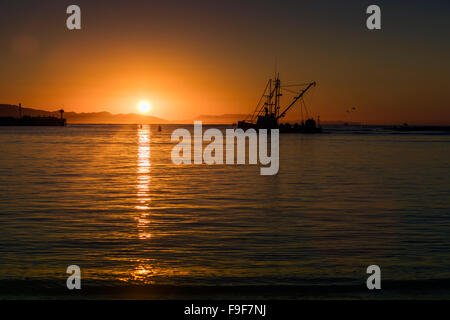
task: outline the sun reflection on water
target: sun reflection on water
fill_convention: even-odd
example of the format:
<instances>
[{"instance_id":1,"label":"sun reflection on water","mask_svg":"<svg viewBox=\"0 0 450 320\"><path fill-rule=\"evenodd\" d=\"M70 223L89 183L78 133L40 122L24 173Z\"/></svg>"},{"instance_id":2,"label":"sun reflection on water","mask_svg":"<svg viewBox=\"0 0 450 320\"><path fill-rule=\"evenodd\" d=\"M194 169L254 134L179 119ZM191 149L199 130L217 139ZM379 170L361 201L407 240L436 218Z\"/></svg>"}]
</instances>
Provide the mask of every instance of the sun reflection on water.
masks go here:
<instances>
[{"instance_id":1,"label":"sun reflection on water","mask_svg":"<svg viewBox=\"0 0 450 320\"><path fill-rule=\"evenodd\" d=\"M146 262L142 260L137 260L137 266L129 272L126 276L120 277L119 276L119 280L131 283L133 282L149 284L154 284L155 282L153 279L156 273L155 269L153 268L151 264Z\"/></svg>"},{"instance_id":2,"label":"sun reflection on water","mask_svg":"<svg viewBox=\"0 0 450 320\"><path fill-rule=\"evenodd\" d=\"M149 194L151 178L150 171L151 173L150 150L150 139L151 133L149 124L139 128L137 132L138 138L138 149L137 172L137 182L136 184L138 205L134 206L138 211L138 216L136 217L139 239L147 239L151 237L151 235L148 231L150 223L149 216L150 205L151 199Z\"/></svg>"}]
</instances>

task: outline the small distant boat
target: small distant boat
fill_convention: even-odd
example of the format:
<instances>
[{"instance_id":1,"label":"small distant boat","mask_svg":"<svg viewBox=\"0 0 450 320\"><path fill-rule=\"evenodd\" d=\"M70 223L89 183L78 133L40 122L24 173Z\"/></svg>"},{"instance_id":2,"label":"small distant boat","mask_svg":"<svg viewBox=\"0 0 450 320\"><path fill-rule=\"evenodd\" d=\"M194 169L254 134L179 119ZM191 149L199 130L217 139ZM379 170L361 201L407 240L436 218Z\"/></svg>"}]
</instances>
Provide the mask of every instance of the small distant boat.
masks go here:
<instances>
[{"instance_id":1,"label":"small distant boat","mask_svg":"<svg viewBox=\"0 0 450 320\"><path fill-rule=\"evenodd\" d=\"M51 116L26 116L22 115L22 110L21 103L19 103L18 108L18 117L0 117L0 126L65 126L67 121L63 117L64 110L59 110L60 114L60 118Z\"/></svg>"},{"instance_id":2,"label":"small distant boat","mask_svg":"<svg viewBox=\"0 0 450 320\"><path fill-rule=\"evenodd\" d=\"M245 120L237 122L237 127L245 130L250 128L257 129L279 129L279 133L321 133L322 129L320 125L320 117L317 122L313 119L309 117L305 122L302 118L301 124L295 123L293 126L288 123L281 123L281 120L286 114L297 102L301 100L304 96L311 88L316 86L316 82L306 83L307 84L281 86L281 82L278 75L273 79L269 80L257 106L252 114L250 114ZM281 112L280 102L282 94L281 91L282 89L295 94L293 100ZM294 91L290 88L302 88L300 91Z\"/></svg>"}]
</instances>

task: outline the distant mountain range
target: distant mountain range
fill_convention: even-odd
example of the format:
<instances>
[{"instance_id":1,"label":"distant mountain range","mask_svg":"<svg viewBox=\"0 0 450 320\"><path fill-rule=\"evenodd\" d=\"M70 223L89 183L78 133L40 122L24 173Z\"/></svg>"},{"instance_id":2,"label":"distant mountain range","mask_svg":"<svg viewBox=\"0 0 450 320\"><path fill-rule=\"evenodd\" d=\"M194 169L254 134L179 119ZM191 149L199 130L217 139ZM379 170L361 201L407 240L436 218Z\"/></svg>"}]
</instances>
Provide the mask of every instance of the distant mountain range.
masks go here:
<instances>
[{"instance_id":1,"label":"distant mountain range","mask_svg":"<svg viewBox=\"0 0 450 320\"><path fill-rule=\"evenodd\" d=\"M237 123L237 121L244 119L247 115L239 114L209 115L203 115L190 119L171 121L153 116L149 116L132 113L126 114L114 114L107 112L78 113L74 112L65 112L64 116L67 120L67 124L152 124L162 124L166 123L183 124L191 124L196 120L201 121L205 124L228 124ZM59 117L60 115L58 111L47 111L38 109L22 107L22 114L30 116L52 116ZM0 104L0 117L19 117L18 106L6 104Z\"/></svg>"},{"instance_id":2,"label":"distant mountain range","mask_svg":"<svg viewBox=\"0 0 450 320\"><path fill-rule=\"evenodd\" d=\"M202 121L203 124L232 124L242 120L244 119L249 115L241 114L224 114L220 115L200 115L196 117L189 119L172 121L172 123L176 123L183 124L189 123L191 124L195 121Z\"/></svg>"},{"instance_id":3,"label":"distant mountain range","mask_svg":"<svg viewBox=\"0 0 450 320\"><path fill-rule=\"evenodd\" d=\"M211 115L200 115L190 119L170 121L158 117L142 115L133 113L125 114L113 114L109 112L95 112L87 113L65 112L64 116L67 120L67 124L164 124L168 123L179 124L191 124L195 121L202 121L203 124L228 124L230 125L244 119L249 115L246 114L233 114ZM35 116L53 116L58 117L60 116L59 111L48 111L31 108L26 108L22 107L22 115ZM0 117L19 117L18 106L6 104L0 104ZM327 125L342 125L344 121L323 121L320 123ZM296 122L289 119L285 120L292 123Z\"/></svg>"}]
</instances>

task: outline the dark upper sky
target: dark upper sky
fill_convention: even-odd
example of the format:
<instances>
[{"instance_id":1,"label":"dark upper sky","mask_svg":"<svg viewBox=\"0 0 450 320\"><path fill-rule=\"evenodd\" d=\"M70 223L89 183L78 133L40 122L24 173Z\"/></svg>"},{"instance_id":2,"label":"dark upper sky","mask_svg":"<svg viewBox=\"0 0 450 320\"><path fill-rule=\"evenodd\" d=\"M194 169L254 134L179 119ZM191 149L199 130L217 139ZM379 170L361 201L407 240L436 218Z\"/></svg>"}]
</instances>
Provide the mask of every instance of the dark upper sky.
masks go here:
<instances>
[{"instance_id":1,"label":"dark upper sky","mask_svg":"<svg viewBox=\"0 0 450 320\"><path fill-rule=\"evenodd\" d=\"M136 104L143 99L151 102L153 115L173 120L191 118L200 114L248 113L253 110L268 78L278 69L283 83L318 81L318 86L307 102L315 115L320 114L323 120L347 120L374 123L450 123L450 1L256 1L252 0L230 1L213 0L207 1L130 1L0 0L0 71L0 103L21 103L27 107L39 107L51 110L62 106L68 111L110 111L114 113L136 112ZM66 7L71 4L80 5L82 12L82 31L69 31L66 27ZM377 3L382 9L382 31L366 30L366 7Z\"/></svg>"}]
</instances>

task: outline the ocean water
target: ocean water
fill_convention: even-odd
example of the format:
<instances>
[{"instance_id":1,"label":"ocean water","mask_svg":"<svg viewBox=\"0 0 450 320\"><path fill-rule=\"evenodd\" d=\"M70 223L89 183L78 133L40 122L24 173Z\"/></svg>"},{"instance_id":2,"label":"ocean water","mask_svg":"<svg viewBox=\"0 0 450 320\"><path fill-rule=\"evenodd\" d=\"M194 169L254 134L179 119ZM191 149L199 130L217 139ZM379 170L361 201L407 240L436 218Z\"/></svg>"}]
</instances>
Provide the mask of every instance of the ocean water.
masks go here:
<instances>
[{"instance_id":1,"label":"ocean water","mask_svg":"<svg viewBox=\"0 0 450 320\"><path fill-rule=\"evenodd\" d=\"M155 298L178 297L251 297L328 298L421 297L450 298L450 135L442 133L411 133L398 134L382 128L327 128L328 135L280 135L280 169L276 176L261 176L257 165L174 165L169 155L174 146L169 137L175 128L182 127L193 130L192 126L163 125L160 133L155 126L116 125L70 125L66 127L0 127L0 298L21 297L29 298L66 297L66 267L75 264L82 269L82 288L76 297L102 297ZM366 290L366 267L374 264L380 266L382 273L382 294ZM138 290L128 296L120 294L131 288Z\"/></svg>"}]
</instances>

